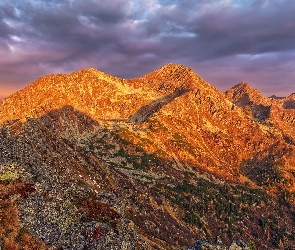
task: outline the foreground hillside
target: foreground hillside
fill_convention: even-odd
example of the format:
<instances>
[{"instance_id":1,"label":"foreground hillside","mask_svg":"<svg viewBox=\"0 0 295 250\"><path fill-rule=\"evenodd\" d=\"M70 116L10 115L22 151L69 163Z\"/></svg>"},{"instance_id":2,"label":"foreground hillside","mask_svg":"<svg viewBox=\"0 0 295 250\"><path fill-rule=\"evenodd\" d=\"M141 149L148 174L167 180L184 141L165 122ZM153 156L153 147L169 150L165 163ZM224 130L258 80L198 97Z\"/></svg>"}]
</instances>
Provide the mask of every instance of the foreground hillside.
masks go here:
<instances>
[{"instance_id":1,"label":"foreground hillside","mask_svg":"<svg viewBox=\"0 0 295 250\"><path fill-rule=\"evenodd\" d=\"M235 86L224 94L204 81L190 69L180 65L170 64L140 78L129 80L120 79L91 68L67 75L48 75L38 80L0 103L0 220L0 243L8 249L183 249L194 244L196 239L204 239L213 242L217 235L226 246L240 239L253 249L294 249L295 195L294 191L295 133L293 124L295 120L294 100L292 95L286 98L263 98L258 91L243 83Z\"/></svg>"}]
</instances>

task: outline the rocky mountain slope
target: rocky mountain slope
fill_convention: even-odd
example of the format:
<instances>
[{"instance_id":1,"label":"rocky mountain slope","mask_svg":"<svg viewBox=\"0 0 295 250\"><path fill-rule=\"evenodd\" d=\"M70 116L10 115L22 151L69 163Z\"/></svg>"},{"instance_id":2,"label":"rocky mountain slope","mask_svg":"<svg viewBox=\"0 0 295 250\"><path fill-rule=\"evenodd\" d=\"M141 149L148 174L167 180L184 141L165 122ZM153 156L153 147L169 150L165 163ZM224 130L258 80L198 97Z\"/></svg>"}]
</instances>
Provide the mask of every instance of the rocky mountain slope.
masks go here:
<instances>
[{"instance_id":1,"label":"rocky mountain slope","mask_svg":"<svg viewBox=\"0 0 295 250\"><path fill-rule=\"evenodd\" d=\"M192 245L197 238L212 241L218 235L227 246L240 239L253 249L293 249L295 245L294 229L295 215L295 168L294 122L295 116L293 95L286 98L265 98L256 90L244 83L238 84L224 94L204 81L190 69L182 65L168 64L155 71L140 78L129 80L117 78L93 69L87 69L70 74L49 75L39 79L24 89L0 102L0 220L0 244L8 249L181 249Z\"/></svg>"}]
</instances>

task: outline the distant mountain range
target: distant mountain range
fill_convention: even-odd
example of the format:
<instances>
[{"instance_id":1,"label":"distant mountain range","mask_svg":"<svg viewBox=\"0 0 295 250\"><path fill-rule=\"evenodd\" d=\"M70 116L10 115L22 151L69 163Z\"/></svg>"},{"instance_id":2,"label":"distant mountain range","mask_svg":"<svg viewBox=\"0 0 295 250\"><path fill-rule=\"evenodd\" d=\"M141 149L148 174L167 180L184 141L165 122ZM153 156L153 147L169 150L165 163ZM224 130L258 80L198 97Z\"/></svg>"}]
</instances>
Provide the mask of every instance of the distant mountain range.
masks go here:
<instances>
[{"instance_id":1,"label":"distant mountain range","mask_svg":"<svg viewBox=\"0 0 295 250\"><path fill-rule=\"evenodd\" d=\"M0 244L6 249L182 249L193 245L198 238L212 243L217 236L223 244L217 242L214 249L226 249L225 245L234 245L240 249L295 249L295 93L283 99L275 96L266 98L243 82L223 93L204 81L192 70L182 65L168 64L155 71L140 78L130 80L120 79L94 69L87 69L69 74L46 75L0 102L0 222Z\"/></svg>"}]
</instances>

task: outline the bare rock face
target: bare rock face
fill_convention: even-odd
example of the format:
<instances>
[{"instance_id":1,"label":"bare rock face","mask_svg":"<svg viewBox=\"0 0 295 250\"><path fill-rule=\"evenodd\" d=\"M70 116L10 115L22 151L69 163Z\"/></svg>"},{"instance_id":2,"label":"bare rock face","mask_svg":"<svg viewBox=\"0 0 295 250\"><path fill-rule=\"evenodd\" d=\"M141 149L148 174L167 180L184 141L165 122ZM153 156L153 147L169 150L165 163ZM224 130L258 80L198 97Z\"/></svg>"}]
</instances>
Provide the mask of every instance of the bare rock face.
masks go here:
<instances>
[{"instance_id":1,"label":"bare rock face","mask_svg":"<svg viewBox=\"0 0 295 250\"><path fill-rule=\"evenodd\" d=\"M294 126L295 104L294 106L295 95L293 94L287 97L279 97L273 96L266 98L261 95L258 90L252 88L246 83L242 82L229 90L225 92L227 98L232 102L239 107L241 107L244 112L255 120L260 123L268 123L268 125L274 125L274 127L283 132L288 137L293 137L294 133Z\"/></svg>"},{"instance_id":2,"label":"bare rock face","mask_svg":"<svg viewBox=\"0 0 295 250\"><path fill-rule=\"evenodd\" d=\"M293 100L295 95L284 98L265 98L256 90L244 83L238 84L224 94L204 81L192 70L182 65L168 64L155 71L140 78L128 80L117 78L94 69L88 69L68 74L49 75L41 78L25 88L0 102L0 188L3 194L0 198L0 209L7 207L15 212L19 222L12 227L6 222L0 229L0 243L7 248L11 245L19 248L34 244L43 248L70 249L158 249L185 248L193 244L195 238L204 238L203 250L218 234L224 243L220 249L240 249L237 238L254 245L259 249L276 249L283 246L287 250L295 247L294 235L295 173L295 141Z\"/></svg>"},{"instance_id":3,"label":"bare rock face","mask_svg":"<svg viewBox=\"0 0 295 250\"><path fill-rule=\"evenodd\" d=\"M287 153L282 158L276 154L282 154L282 152L293 152L293 149L283 146L282 141L290 145L295 145L294 135L295 135L294 125L295 119L295 109L293 109L294 94L292 94L288 97L284 98L283 97L279 98L274 96L268 98L264 98L258 91L253 89L247 83L240 83L229 90L225 93L228 99L240 108L247 115L255 121L259 123L261 128L278 138L276 144L270 152L269 150L266 156L263 152L263 156L257 157L261 159L254 163L253 159L246 166L252 165L255 170L251 173L258 177L264 183L269 181L269 173L267 174L269 166L279 169L279 176L285 176L281 178L292 179L293 184L293 177L289 175L293 168L290 164L293 161L293 153ZM262 177L258 172L264 172L267 178ZM289 188L285 187L284 189L294 190L293 186ZM268 156L273 153L272 157Z\"/></svg>"},{"instance_id":4,"label":"bare rock face","mask_svg":"<svg viewBox=\"0 0 295 250\"><path fill-rule=\"evenodd\" d=\"M263 97L258 90L254 89L251 88L247 83L243 82L242 82L232 88L225 93L229 100L239 107L242 107L245 113L253 117L256 121L260 122L264 122L269 118L270 114L271 104L272 104L268 99Z\"/></svg>"}]
</instances>

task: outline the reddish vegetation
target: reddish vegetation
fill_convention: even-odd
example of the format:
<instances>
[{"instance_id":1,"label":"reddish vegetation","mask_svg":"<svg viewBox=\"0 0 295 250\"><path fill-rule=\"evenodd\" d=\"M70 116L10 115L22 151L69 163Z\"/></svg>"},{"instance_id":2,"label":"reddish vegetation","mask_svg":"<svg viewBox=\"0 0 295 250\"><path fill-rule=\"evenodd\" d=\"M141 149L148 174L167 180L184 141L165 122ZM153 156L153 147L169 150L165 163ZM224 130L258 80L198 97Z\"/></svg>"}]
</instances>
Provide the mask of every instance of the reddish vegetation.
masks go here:
<instances>
[{"instance_id":1,"label":"reddish vegetation","mask_svg":"<svg viewBox=\"0 0 295 250\"><path fill-rule=\"evenodd\" d=\"M94 239L98 239L105 235L107 232L108 231L104 228L99 226L98 227L97 226L93 232L92 236Z\"/></svg>"},{"instance_id":2,"label":"reddish vegetation","mask_svg":"<svg viewBox=\"0 0 295 250\"><path fill-rule=\"evenodd\" d=\"M7 200L12 196L16 194L22 195L21 196L22 198L27 199L30 193L35 192L36 190L34 186L34 184L22 182L23 181L16 181L16 182L8 184L9 185L4 185L1 182L3 189L0 195L0 199L5 200Z\"/></svg>"},{"instance_id":3,"label":"reddish vegetation","mask_svg":"<svg viewBox=\"0 0 295 250\"><path fill-rule=\"evenodd\" d=\"M30 193L35 192L36 190L34 186L34 184L28 183L23 183L25 184L16 190L18 194L19 193L20 194L22 198L27 199Z\"/></svg>"},{"instance_id":4,"label":"reddish vegetation","mask_svg":"<svg viewBox=\"0 0 295 250\"><path fill-rule=\"evenodd\" d=\"M118 233L117 224L118 219L120 219L120 216L118 212L117 212L107 204L106 203L98 202L92 199L87 199L83 204L80 209L85 212L86 216L85 215L85 220L89 221L93 221L94 220L108 224L116 233ZM96 235L101 233L105 231L97 229L99 230L93 233Z\"/></svg>"},{"instance_id":5,"label":"reddish vegetation","mask_svg":"<svg viewBox=\"0 0 295 250\"><path fill-rule=\"evenodd\" d=\"M16 202L9 199L13 194L21 194L22 198L27 198L29 193L35 191L35 190L31 184L26 183L18 182L5 185L2 182L0 185L0 192L2 196L0 199L0 240L3 244L3 249L8 250L16 250L20 249L29 250L40 250L47 249L44 243L42 243L32 236L20 223L18 218L19 214L18 209Z\"/></svg>"}]
</instances>

